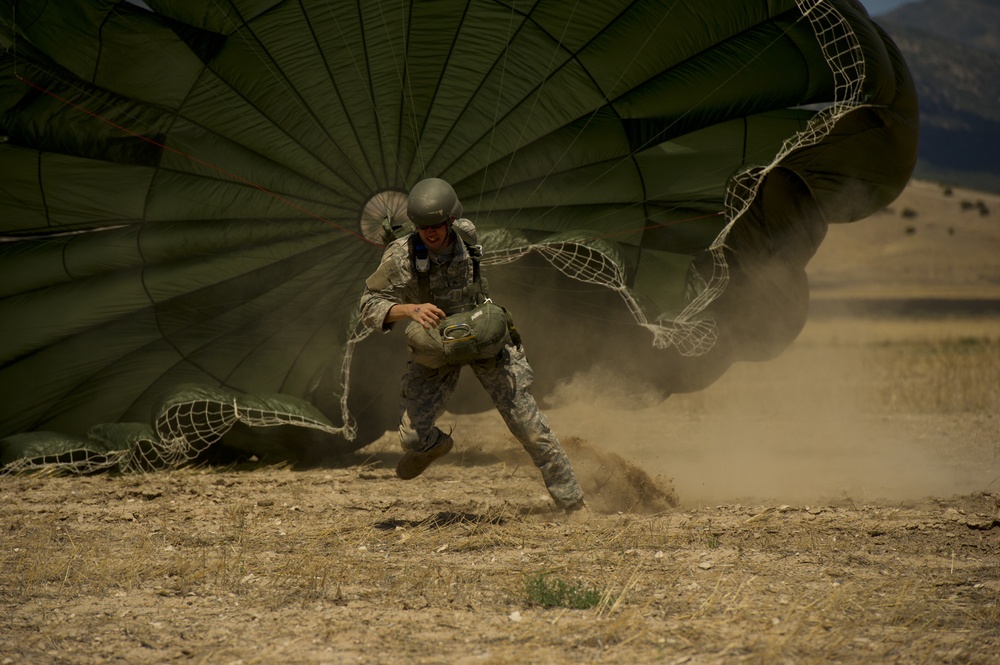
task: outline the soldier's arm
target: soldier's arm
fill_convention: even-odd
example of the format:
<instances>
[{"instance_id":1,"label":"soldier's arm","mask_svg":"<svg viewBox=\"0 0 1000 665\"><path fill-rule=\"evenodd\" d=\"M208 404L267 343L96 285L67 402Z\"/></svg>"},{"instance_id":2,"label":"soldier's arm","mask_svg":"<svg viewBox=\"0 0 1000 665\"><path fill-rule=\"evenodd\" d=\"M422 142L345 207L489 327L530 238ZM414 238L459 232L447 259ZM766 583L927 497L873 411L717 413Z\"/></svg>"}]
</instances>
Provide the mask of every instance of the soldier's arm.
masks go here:
<instances>
[{"instance_id":1,"label":"soldier's arm","mask_svg":"<svg viewBox=\"0 0 1000 665\"><path fill-rule=\"evenodd\" d=\"M361 298L360 307L362 322L371 329L388 333L396 322L408 319L416 321L426 328L436 327L438 322L446 316L441 309L430 303L413 303L417 299L413 275L409 272L408 245L398 242L391 245L386 251L377 269L366 281L365 290Z\"/></svg>"},{"instance_id":2,"label":"soldier's arm","mask_svg":"<svg viewBox=\"0 0 1000 665\"><path fill-rule=\"evenodd\" d=\"M435 328L442 319L446 318L446 313L434 304L430 303L410 304L394 304L385 316L384 325L390 325L401 320L410 319L417 322L426 329Z\"/></svg>"},{"instance_id":3,"label":"soldier's arm","mask_svg":"<svg viewBox=\"0 0 1000 665\"><path fill-rule=\"evenodd\" d=\"M401 303L400 291L393 285L393 262L387 251L375 272L366 280L364 293L362 294L359 307L362 321L369 329L387 332L392 328L394 321L388 320L388 313L396 305Z\"/></svg>"}]
</instances>

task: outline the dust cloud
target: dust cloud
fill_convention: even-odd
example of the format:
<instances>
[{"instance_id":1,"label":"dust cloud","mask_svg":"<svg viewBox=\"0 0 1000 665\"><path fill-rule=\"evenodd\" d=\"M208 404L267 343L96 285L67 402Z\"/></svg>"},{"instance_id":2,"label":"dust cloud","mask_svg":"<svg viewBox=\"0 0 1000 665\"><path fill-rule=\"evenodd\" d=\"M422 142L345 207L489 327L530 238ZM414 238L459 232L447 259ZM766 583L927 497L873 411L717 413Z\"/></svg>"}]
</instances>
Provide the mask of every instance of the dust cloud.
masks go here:
<instances>
[{"instance_id":1,"label":"dust cloud","mask_svg":"<svg viewBox=\"0 0 1000 665\"><path fill-rule=\"evenodd\" d=\"M887 380L871 352L881 346L927 341L927 318L919 321L897 313L875 321L871 312L836 311L834 320L808 320L789 347L766 362L730 362L724 353L715 361L684 363L653 349L647 332L638 328L618 296L600 287L580 284L558 274L542 259L533 255L518 262L516 270L492 265L488 272L492 297L513 311L535 374L534 392L557 434L621 456L653 477L669 478L682 505L764 501L788 503L898 501L1000 489L1000 426L995 413L925 413L890 407L884 394ZM916 221L888 211L865 223L832 226L809 266L810 292L841 304L875 298L996 298L996 227L960 210L960 199L979 198L1000 209L998 198L971 192L945 198L936 184L915 182L893 205L920 211ZM394 426L405 345L395 333L360 345L371 360L351 376L382 380L367 392L351 388L360 423L373 423L377 435ZM471 372L465 371L442 427L455 427L457 448L473 449L479 440L497 441L503 449L517 447ZM1000 340L1000 319L983 315L956 325L943 319L934 322L944 337ZM758 321L781 316L779 308L755 311ZM780 277L768 280L777 289L791 288Z\"/></svg>"},{"instance_id":2,"label":"dust cloud","mask_svg":"<svg viewBox=\"0 0 1000 665\"><path fill-rule=\"evenodd\" d=\"M907 500L984 490L997 474L995 455L992 464L982 464L981 450L959 454L958 442L989 436L986 428L967 417L884 413L873 388L876 378L863 346L839 343L835 337L811 334L810 328L784 355L764 363L737 363L707 390L666 398L647 385L641 393L631 378L604 367L579 373L553 391L546 412L558 435L578 437L630 460L649 474L671 478L681 505L763 501L798 503Z\"/></svg>"},{"instance_id":3,"label":"dust cloud","mask_svg":"<svg viewBox=\"0 0 1000 665\"><path fill-rule=\"evenodd\" d=\"M576 336L593 339L591 330L561 335L555 347L527 321L526 348L537 377L534 392L558 437L617 455L652 478L667 480L681 506L766 502L805 504L918 500L998 488L1000 473L997 424L990 414L918 413L889 408L884 394L887 380L872 353L887 344L912 343L927 337L926 324L900 318L879 321L851 318L809 322L788 349L771 360L735 363L705 389L671 395L629 367L584 359L599 355L591 342L576 343ZM448 413L438 423L442 428L454 428L458 448L469 449L488 439L503 448L519 449L471 371L465 370ZM940 333L946 337L971 331L980 337L1000 338L999 324L991 320ZM382 433L395 423L396 390L382 389L387 413L378 419ZM388 371L384 355L377 354L383 376L397 382L403 358ZM634 348L637 357L647 358L646 349Z\"/></svg>"}]
</instances>

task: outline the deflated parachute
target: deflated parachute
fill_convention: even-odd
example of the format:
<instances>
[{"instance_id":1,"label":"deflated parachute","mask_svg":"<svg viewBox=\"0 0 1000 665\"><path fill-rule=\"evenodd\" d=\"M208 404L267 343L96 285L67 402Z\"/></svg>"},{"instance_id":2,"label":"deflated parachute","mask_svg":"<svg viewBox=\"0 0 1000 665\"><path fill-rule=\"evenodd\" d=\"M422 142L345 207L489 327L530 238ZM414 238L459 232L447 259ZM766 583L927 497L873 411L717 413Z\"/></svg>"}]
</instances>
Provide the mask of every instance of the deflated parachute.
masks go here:
<instances>
[{"instance_id":1,"label":"deflated parachute","mask_svg":"<svg viewBox=\"0 0 1000 665\"><path fill-rule=\"evenodd\" d=\"M405 192L429 175L449 180L482 233L486 264L507 296L524 295L530 305L510 304L534 354L564 358L568 367L598 360L630 367L666 392L702 389L736 360L772 358L794 339L805 320L809 293L804 270L830 223L858 220L888 204L905 185L916 158L917 106L907 68L892 43L854 0L609 0L605 2L466 0L335 3L318 0L147 0L147 6L104 0L0 1L0 10L0 324L0 431L3 459L99 459L106 467L145 468L183 463L239 425L298 425L330 450L360 448L391 425L397 371L357 326L357 305L364 279L380 261L382 219L405 220ZM569 318L564 283L581 283L590 316ZM173 404L199 403L176 428L163 418ZM580 343L566 344L559 326L583 333ZM298 448L286 445L259 449L295 458ZM126 448L142 451L130 462L111 453ZM280 415L255 420L250 411Z\"/></svg>"}]
</instances>

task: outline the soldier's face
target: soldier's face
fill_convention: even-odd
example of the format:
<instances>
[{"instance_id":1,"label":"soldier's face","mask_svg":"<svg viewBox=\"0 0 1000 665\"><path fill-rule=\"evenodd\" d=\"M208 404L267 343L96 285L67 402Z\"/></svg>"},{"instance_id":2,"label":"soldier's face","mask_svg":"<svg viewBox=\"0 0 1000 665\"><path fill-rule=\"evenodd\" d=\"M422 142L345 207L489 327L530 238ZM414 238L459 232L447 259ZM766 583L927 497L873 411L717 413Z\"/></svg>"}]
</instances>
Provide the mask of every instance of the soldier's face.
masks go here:
<instances>
[{"instance_id":1,"label":"soldier's face","mask_svg":"<svg viewBox=\"0 0 1000 665\"><path fill-rule=\"evenodd\" d=\"M439 251L449 246L452 242L451 231L452 220L450 219L437 226L418 228L418 232L423 242L428 249L432 251Z\"/></svg>"}]
</instances>

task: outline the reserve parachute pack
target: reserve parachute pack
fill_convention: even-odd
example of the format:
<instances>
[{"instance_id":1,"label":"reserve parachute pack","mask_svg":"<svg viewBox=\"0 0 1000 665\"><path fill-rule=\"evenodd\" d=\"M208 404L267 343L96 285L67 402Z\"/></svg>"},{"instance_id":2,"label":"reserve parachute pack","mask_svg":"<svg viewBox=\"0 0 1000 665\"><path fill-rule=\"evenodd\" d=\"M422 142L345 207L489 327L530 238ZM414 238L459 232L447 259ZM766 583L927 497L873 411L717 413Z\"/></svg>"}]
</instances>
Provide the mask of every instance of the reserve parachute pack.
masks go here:
<instances>
[{"instance_id":1,"label":"reserve parachute pack","mask_svg":"<svg viewBox=\"0 0 1000 665\"><path fill-rule=\"evenodd\" d=\"M475 302L462 311L452 313L439 323L437 328L427 329L412 320L405 329L410 357L414 362L433 369L449 365L458 365L496 358L510 342L521 343L508 310L494 303L488 296L480 275L481 247L462 229L453 227L457 237L463 242L473 262L473 286L476 290ZM430 260L428 252L415 230L402 226L394 226L388 216L383 223L383 239L389 242L397 238L408 236L411 263L417 279L421 302L431 302L430 283Z\"/></svg>"},{"instance_id":2,"label":"reserve parachute pack","mask_svg":"<svg viewBox=\"0 0 1000 665\"><path fill-rule=\"evenodd\" d=\"M416 322L409 323L405 329L410 357L413 361L433 369L449 365L459 365L477 361L495 359L511 340L510 330L511 324L507 310L488 299L469 310L451 315L439 323L438 328L426 329Z\"/></svg>"}]
</instances>

